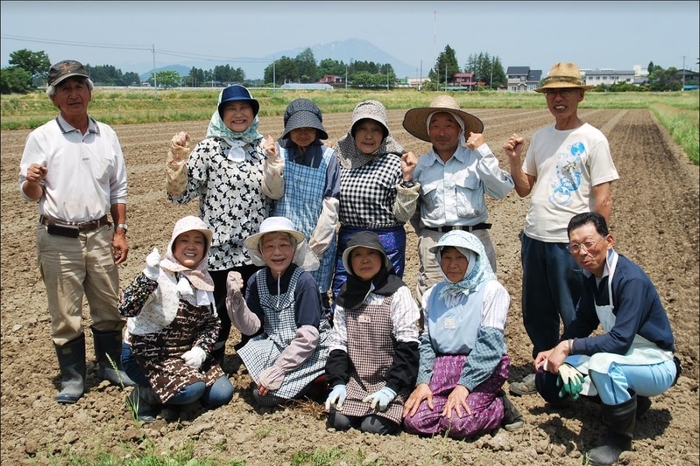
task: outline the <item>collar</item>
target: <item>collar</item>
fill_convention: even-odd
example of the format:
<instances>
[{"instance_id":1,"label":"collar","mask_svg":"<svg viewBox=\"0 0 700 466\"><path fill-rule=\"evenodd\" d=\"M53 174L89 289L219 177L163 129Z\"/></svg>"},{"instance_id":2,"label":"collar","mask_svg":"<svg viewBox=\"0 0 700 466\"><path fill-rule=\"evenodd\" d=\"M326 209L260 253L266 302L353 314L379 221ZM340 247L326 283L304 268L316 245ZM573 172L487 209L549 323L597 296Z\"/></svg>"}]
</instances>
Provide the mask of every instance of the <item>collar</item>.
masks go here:
<instances>
[{"instance_id":1,"label":"collar","mask_svg":"<svg viewBox=\"0 0 700 466\"><path fill-rule=\"evenodd\" d=\"M70 124L59 114L56 119L59 128L64 134L75 131L80 132L80 130L74 127ZM93 118L89 117L88 133L94 133L98 135L100 134L99 128Z\"/></svg>"},{"instance_id":2,"label":"collar","mask_svg":"<svg viewBox=\"0 0 700 466\"><path fill-rule=\"evenodd\" d=\"M458 146L452 156L447 162L443 162L442 160L435 150L431 146L431 151L427 154L429 158L428 165L432 165L438 163L445 165L451 161L451 160L456 159L460 163L465 163L467 158L466 151L471 149L460 146Z\"/></svg>"},{"instance_id":3,"label":"collar","mask_svg":"<svg viewBox=\"0 0 700 466\"><path fill-rule=\"evenodd\" d=\"M618 255L613 247L612 249L608 250L606 257L606 263L604 269L603 275L599 278L595 277L597 282L601 281L605 277L609 276L610 265L613 261ZM584 269L583 271L584 277L588 278L594 275L592 273Z\"/></svg>"}]
</instances>

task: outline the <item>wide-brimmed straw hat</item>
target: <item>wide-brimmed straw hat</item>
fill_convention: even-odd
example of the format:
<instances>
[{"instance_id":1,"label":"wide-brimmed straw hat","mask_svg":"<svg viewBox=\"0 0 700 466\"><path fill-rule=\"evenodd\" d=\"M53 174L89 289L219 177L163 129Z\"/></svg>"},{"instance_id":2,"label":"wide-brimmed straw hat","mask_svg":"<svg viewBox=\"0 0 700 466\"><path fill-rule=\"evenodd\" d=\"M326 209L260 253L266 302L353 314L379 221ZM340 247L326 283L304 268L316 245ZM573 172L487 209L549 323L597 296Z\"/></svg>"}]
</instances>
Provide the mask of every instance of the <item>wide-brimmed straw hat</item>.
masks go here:
<instances>
[{"instance_id":1,"label":"wide-brimmed straw hat","mask_svg":"<svg viewBox=\"0 0 700 466\"><path fill-rule=\"evenodd\" d=\"M422 107L411 109L406 113L403 122L403 126L409 133L418 138L425 141L430 142L430 138L427 127L427 119L429 115L435 112L447 112L459 117L463 120L465 135L467 138L470 132L477 133L482 133L484 128L483 122L477 117L460 109L458 102L453 97L446 95L441 95L434 98L428 107Z\"/></svg>"},{"instance_id":2,"label":"wide-brimmed straw hat","mask_svg":"<svg viewBox=\"0 0 700 466\"><path fill-rule=\"evenodd\" d=\"M307 99L302 98L292 101L287 107L284 116L284 133L281 138L288 138L291 131L295 129L307 127L316 129L317 133L318 139L327 139L328 135L322 123L322 112L315 103Z\"/></svg>"},{"instance_id":3,"label":"wide-brimmed straw hat","mask_svg":"<svg viewBox=\"0 0 700 466\"><path fill-rule=\"evenodd\" d=\"M543 86L535 89L535 92L542 93L549 89L578 88L586 90L593 89L595 86L584 84L579 67L573 63L567 62L557 62L550 70L548 76L543 79Z\"/></svg>"}]
</instances>

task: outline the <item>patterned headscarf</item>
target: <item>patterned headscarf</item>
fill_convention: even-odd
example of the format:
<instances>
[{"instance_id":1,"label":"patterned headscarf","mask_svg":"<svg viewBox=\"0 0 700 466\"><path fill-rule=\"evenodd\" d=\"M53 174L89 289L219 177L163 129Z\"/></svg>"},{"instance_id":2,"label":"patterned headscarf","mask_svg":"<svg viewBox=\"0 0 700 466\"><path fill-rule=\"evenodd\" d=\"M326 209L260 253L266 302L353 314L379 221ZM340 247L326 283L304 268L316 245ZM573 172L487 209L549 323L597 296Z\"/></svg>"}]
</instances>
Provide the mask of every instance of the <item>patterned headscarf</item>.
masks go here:
<instances>
[{"instance_id":1,"label":"patterned headscarf","mask_svg":"<svg viewBox=\"0 0 700 466\"><path fill-rule=\"evenodd\" d=\"M186 216L176 222L165 256L160 263L160 267L173 273L179 273L181 277L181 281L186 280L191 286L188 291L186 283L178 284L178 289L183 295L188 294L193 294L191 288L195 289L197 293L197 303L206 303L208 297L213 303L213 295L209 296L214 291L214 283L208 271L208 265L207 254L211 245L212 237L212 233L200 218L193 216ZM189 268L183 265L174 257L173 252L175 241L179 235L189 231L199 231L204 235L206 246L202 259L195 268Z\"/></svg>"},{"instance_id":2,"label":"patterned headscarf","mask_svg":"<svg viewBox=\"0 0 700 466\"><path fill-rule=\"evenodd\" d=\"M258 131L259 120L256 114L250 126L243 132L237 132L233 131L227 127L221 118L218 109L214 111L209 124L205 138L212 138L216 137L224 139L231 147L231 153L226 155L233 160L242 160L244 157L243 147L254 142L254 141L263 137ZM218 103L220 105L224 90L219 93Z\"/></svg>"},{"instance_id":3,"label":"patterned headscarf","mask_svg":"<svg viewBox=\"0 0 700 466\"><path fill-rule=\"evenodd\" d=\"M464 278L457 283L450 282L441 266L441 272L448 285L442 288L439 297L445 299L445 303L449 307L456 305L463 296L467 296L478 288L484 282L496 279L482 244L478 237L468 232L461 230L452 230L441 237L439 241L429 249L434 253L437 261L441 265L441 253L444 247L454 247L468 259L469 264Z\"/></svg>"},{"instance_id":4,"label":"patterned headscarf","mask_svg":"<svg viewBox=\"0 0 700 466\"><path fill-rule=\"evenodd\" d=\"M353 112L352 122L347 134L336 142L334 149L338 155L340 163L343 168L350 169L358 168L372 162L389 153L393 153L401 156L405 151L401 145L391 136L387 123L387 119L385 107L379 102L374 100L367 100L357 104ZM385 130L385 136L381 144L375 152L369 155L365 154L357 148L356 140L353 135L353 129L356 123L364 119L370 119L382 125Z\"/></svg>"}]
</instances>

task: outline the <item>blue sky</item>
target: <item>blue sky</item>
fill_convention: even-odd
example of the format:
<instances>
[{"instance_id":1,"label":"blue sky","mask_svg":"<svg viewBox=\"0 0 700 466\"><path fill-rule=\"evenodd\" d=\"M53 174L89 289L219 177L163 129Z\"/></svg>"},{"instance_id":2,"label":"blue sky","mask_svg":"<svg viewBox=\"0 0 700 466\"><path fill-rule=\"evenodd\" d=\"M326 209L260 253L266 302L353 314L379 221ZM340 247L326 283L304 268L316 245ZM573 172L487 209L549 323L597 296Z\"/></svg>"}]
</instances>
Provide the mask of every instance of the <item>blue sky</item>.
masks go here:
<instances>
[{"instance_id":1,"label":"blue sky","mask_svg":"<svg viewBox=\"0 0 700 466\"><path fill-rule=\"evenodd\" d=\"M159 2L63 2L1 1L0 6L0 64L7 67L10 53L23 48L46 52L52 61L73 58L92 65L112 64L123 71L142 72L152 68L154 53L157 67L185 61L181 56L238 57L264 57L280 51L355 38L366 40L400 60L428 72L436 56L448 45L455 49L460 66L464 66L469 54L483 52L499 57L504 66L526 66L546 72L557 61L572 61L584 69L632 69L633 65L640 65L645 69L650 61L665 68L674 67L698 69L700 26L699 2L638 1L514 2L337 1L319 2L195 2L181 1Z\"/></svg>"}]
</instances>

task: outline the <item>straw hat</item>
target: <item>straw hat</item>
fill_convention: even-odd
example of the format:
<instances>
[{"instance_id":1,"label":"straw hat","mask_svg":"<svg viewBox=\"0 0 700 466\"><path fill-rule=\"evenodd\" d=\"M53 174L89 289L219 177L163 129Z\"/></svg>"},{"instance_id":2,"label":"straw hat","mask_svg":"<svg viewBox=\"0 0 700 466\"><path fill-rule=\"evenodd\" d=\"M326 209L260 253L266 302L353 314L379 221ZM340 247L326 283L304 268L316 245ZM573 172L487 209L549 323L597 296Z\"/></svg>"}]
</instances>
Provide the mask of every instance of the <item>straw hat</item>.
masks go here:
<instances>
[{"instance_id":1,"label":"straw hat","mask_svg":"<svg viewBox=\"0 0 700 466\"><path fill-rule=\"evenodd\" d=\"M429 107L423 107L411 109L406 113L403 122L403 126L409 133L418 138L425 141L430 142L430 138L427 127L427 119L430 114L441 111L448 112L456 116L461 118L464 123L465 136L468 136L470 132L477 133L482 133L484 129L484 125L482 121L475 116L460 109L458 102L453 97L446 95L441 95L434 98L431 102Z\"/></svg>"},{"instance_id":2,"label":"straw hat","mask_svg":"<svg viewBox=\"0 0 700 466\"><path fill-rule=\"evenodd\" d=\"M573 63L567 62L558 62L551 68L547 77L542 80L544 84L542 87L535 89L535 92L544 93L547 89L578 88L586 90L593 89L595 86L584 84L579 67Z\"/></svg>"}]
</instances>

